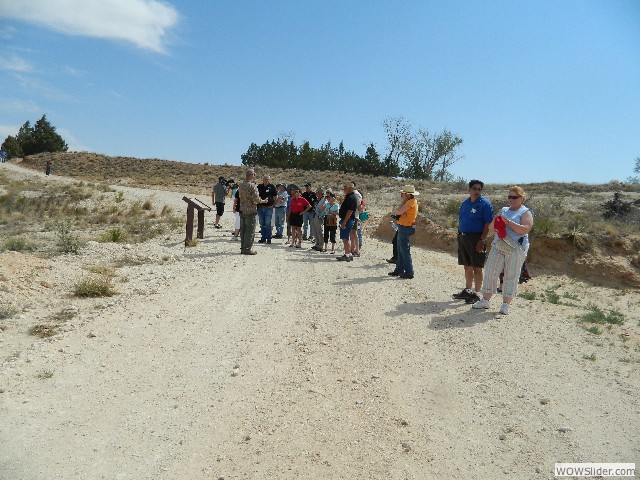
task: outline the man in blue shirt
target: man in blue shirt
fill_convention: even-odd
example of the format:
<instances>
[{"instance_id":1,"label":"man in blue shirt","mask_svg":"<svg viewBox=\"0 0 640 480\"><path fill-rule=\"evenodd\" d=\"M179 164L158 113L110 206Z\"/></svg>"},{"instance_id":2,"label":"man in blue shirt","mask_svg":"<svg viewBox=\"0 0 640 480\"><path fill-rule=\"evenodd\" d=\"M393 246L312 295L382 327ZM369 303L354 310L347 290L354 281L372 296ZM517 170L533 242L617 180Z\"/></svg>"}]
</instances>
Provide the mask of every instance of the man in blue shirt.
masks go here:
<instances>
[{"instance_id":1,"label":"man in blue shirt","mask_svg":"<svg viewBox=\"0 0 640 480\"><path fill-rule=\"evenodd\" d=\"M469 197L462 204L459 212L458 251L458 264L464 266L465 280L465 288L459 293L454 294L452 298L463 299L468 303L473 303L483 297L480 293L482 284L484 263L486 256L486 239L493 216L493 205L481 194L485 184L479 180L470 180L469 185ZM471 289L475 285L475 290Z\"/></svg>"}]
</instances>

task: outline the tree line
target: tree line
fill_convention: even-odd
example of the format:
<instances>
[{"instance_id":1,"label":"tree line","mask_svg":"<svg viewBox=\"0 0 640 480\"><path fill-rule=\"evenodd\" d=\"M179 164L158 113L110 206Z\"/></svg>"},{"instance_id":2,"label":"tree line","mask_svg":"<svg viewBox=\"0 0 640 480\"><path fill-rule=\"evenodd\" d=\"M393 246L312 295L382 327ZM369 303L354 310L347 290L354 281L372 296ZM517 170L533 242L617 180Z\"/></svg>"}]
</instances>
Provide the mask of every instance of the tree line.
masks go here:
<instances>
[{"instance_id":1,"label":"tree line","mask_svg":"<svg viewBox=\"0 0 640 480\"><path fill-rule=\"evenodd\" d=\"M63 138L56 132L56 128L49 123L44 114L32 127L29 121L25 122L20 128L16 136L7 136L1 146L2 149L6 151L9 157L22 157L47 152L67 151L68 147Z\"/></svg>"},{"instance_id":2,"label":"tree line","mask_svg":"<svg viewBox=\"0 0 640 480\"><path fill-rule=\"evenodd\" d=\"M284 138L268 141L259 146L253 142L241 157L243 165L287 169L296 168L306 170L330 170L348 173L365 174L377 176L402 177L425 180L440 181L450 181L454 178L448 168L461 158L456 152L464 140L445 129L441 132L433 134L422 128L415 129L402 117L390 117L382 122L388 144L384 155L380 154L373 143L368 144L364 155L360 155L351 150L347 150L342 141L336 148L329 142L319 147L313 147L306 141L297 146L292 139Z\"/></svg>"}]
</instances>

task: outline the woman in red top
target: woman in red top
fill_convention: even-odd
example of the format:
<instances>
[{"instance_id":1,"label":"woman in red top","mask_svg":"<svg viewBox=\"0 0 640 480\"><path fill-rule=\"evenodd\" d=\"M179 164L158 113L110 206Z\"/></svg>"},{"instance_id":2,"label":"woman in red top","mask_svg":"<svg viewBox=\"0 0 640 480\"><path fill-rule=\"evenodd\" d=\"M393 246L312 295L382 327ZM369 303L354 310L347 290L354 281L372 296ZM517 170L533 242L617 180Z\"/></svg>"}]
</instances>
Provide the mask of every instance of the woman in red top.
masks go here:
<instances>
[{"instance_id":1,"label":"woman in red top","mask_svg":"<svg viewBox=\"0 0 640 480\"><path fill-rule=\"evenodd\" d=\"M303 214L311 209L311 205L305 198L300 195L300 189L292 189L292 197L290 201L290 211L289 222L292 232L292 242L289 247L301 248L303 218Z\"/></svg>"}]
</instances>

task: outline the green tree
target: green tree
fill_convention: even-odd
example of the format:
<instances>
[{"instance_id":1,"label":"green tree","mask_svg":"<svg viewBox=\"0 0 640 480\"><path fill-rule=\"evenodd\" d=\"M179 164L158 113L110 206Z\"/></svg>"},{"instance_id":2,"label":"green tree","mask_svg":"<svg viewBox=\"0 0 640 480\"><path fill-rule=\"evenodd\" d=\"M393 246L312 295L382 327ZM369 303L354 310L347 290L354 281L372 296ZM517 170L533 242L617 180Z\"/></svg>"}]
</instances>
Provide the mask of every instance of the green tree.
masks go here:
<instances>
[{"instance_id":1,"label":"green tree","mask_svg":"<svg viewBox=\"0 0 640 480\"><path fill-rule=\"evenodd\" d=\"M47 152L67 151L68 147L62 137L56 133L56 129L48 121L45 114L41 119L37 121L33 128L28 120L20 128L16 137L9 136L4 140L3 145L11 156L24 156Z\"/></svg>"},{"instance_id":2,"label":"green tree","mask_svg":"<svg viewBox=\"0 0 640 480\"><path fill-rule=\"evenodd\" d=\"M16 157L20 158L24 156L22 149L16 137L12 136L8 136L0 147L6 151L9 158Z\"/></svg>"},{"instance_id":3,"label":"green tree","mask_svg":"<svg viewBox=\"0 0 640 480\"><path fill-rule=\"evenodd\" d=\"M383 123L389 144L387 156L384 163L387 169L399 172L394 174L388 173L386 174L396 176L400 173L406 178L440 181L450 181L453 177L448 168L461 158L457 154L458 147L462 144L463 140L445 129L440 133L432 134L427 130L420 128L414 133L410 124L401 117L386 119Z\"/></svg>"},{"instance_id":4,"label":"green tree","mask_svg":"<svg viewBox=\"0 0 640 480\"><path fill-rule=\"evenodd\" d=\"M44 114L41 119L36 122L33 131L33 145L35 150L34 153L53 152L65 152L68 150L68 146L62 137L56 132L56 128L49 123ZM25 155L29 155L30 154L25 151Z\"/></svg>"}]
</instances>

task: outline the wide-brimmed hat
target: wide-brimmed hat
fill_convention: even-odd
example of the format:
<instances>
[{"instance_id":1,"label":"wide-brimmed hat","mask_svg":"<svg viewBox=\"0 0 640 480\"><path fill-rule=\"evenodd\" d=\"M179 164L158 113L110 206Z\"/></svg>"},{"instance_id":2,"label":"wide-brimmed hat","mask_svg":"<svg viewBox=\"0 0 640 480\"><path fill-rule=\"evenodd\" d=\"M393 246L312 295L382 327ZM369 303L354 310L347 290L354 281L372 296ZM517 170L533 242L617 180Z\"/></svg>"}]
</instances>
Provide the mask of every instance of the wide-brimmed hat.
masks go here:
<instances>
[{"instance_id":1,"label":"wide-brimmed hat","mask_svg":"<svg viewBox=\"0 0 640 480\"><path fill-rule=\"evenodd\" d=\"M401 191L401 193L409 194L415 196L419 195L421 194L417 191L416 191L414 186L412 185L405 185Z\"/></svg>"}]
</instances>

